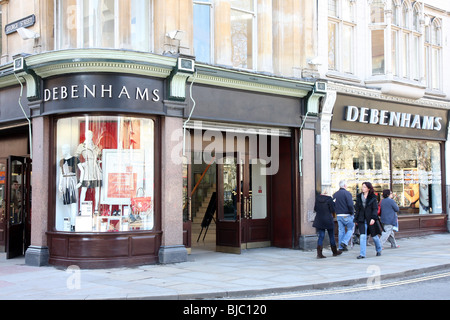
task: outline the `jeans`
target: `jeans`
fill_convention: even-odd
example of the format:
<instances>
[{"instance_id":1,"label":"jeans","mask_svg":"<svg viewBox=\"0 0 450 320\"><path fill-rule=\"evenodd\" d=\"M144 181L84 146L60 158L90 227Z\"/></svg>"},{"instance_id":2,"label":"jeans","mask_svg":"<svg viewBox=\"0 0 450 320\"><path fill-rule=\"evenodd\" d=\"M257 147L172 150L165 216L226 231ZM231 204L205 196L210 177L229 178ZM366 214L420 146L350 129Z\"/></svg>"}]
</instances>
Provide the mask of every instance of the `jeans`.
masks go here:
<instances>
[{"instance_id":1,"label":"jeans","mask_svg":"<svg viewBox=\"0 0 450 320\"><path fill-rule=\"evenodd\" d=\"M347 215L349 216L337 216L338 228L338 237L339 249L342 249L341 245L342 243L346 245L348 245L349 242L353 234L354 223L353 220L354 217L351 215Z\"/></svg>"},{"instance_id":2,"label":"jeans","mask_svg":"<svg viewBox=\"0 0 450 320\"><path fill-rule=\"evenodd\" d=\"M360 235L360 256L366 257L366 252L367 234L367 223L365 223L365 230L366 232ZM377 253L382 251L382 248L380 240L377 234L375 237L372 237L374 241Z\"/></svg>"},{"instance_id":3,"label":"jeans","mask_svg":"<svg viewBox=\"0 0 450 320\"><path fill-rule=\"evenodd\" d=\"M387 240L391 243L391 247L396 249L397 245L394 234L393 227L395 226L385 224L384 226L385 232L383 232L381 237L380 239L381 245L385 245L384 244Z\"/></svg>"},{"instance_id":4,"label":"jeans","mask_svg":"<svg viewBox=\"0 0 450 320\"><path fill-rule=\"evenodd\" d=\"M323 246L323 242L325 235L325 229L317 229L318 233L318 246ZM330 245L332 246L336 246L336 243L334 237L334 229L327 229L330 241Z\"/></svg>"}]
</instances>

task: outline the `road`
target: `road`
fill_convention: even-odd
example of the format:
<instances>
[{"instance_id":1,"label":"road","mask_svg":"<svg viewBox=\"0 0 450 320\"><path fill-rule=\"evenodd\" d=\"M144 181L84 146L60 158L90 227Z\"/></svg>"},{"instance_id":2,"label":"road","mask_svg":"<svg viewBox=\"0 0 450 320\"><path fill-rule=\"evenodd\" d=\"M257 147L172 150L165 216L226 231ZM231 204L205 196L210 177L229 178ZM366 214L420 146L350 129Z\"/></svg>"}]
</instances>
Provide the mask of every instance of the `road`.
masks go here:
<instances>
[{"instance_id":1,"label":"road","mask_svg":"<svg viewBox=\"0 0 450 320\"><path fill-rule=\"evenodd\" d=\"M289 293L285 294L277 294L266 296L253 297L249 299L264 300L364 300L450 300L450 270L399 279L394 279L378 281L373 281L364 285L357 285L349 287L343 287L320 290L315 290Z\"/></svg>"}]
</instances>

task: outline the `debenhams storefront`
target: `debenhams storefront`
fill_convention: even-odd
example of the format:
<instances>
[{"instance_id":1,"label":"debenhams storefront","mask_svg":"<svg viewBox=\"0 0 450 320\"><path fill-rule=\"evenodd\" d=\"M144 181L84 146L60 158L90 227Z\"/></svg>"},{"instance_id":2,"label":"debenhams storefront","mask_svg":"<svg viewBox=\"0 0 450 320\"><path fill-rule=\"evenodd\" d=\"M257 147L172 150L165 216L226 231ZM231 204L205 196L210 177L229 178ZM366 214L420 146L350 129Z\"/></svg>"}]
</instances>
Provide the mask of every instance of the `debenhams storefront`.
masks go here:
<instances>
[{"instance_id":1,"label":"debenhams storefront","mask_svg":"<svg viewBox=\"0 0 450 320\"><path fill-rule=\"evenodd\" d=\"M192 215L184 215L183 202L194 183L195 171L188 168L192 175L186 176L183 164L173 157L183 144L182 135L185 122L194 107L188 92L194 92L197 105L191 119L204 121L210 128L228 139L227 133L239 131L247 141L240 158L259 157L259 167L270 166L261 159L262 146L258 154L250 153L249 140L267 141L269 135L280 142L280 169L270 178L258 176L248 160L242 172L233 144L226 162L213 165L217 175L218 212L217 245L239 251L243 245L272 245L292 247L294 235L298 238L299 209L286 200L286 195L298 197L298 186L291 177L291 168L298 168L298 134L306 99L314 87L314 83L274 78L215 68L213 77L209 66L196 65L192 57L179 58L117 50L82 49L46 53L19 59L14 71L11 64L1 70L2 86L0 93L0 145L17 148L0 150L1 197L5 204L0 213L0 251L6 250L8 258L24 254L28 265L51 264L65 266L75 264L84 268L110 267L186 261L192 237ZM241 195L255 190L253 207L248 197L232 216L225 216L226 196L231 195L233 187L225 190L225 177L230 178L237 190L241 185L237 179L244 178ZM32 125L28 126L17 102L19 96ZM194 154L208 153L208 145L197 147L194 142ZM20 143L9 137L17 136L20 132ZM186 134L197 131L187 126ZM223 144L216 152L217 157L222 150ZM312 163L308 171L314 172ZM262 205L256 206L259 198ZM234 233L230 236L230 225Z\"/></svg>"},{"instance_id":2,"label":"debenhams storefront","mask_svg":"<svg viewBox=\"0 0 450 320\"><path fill-rule=\"evenodd\" d=\"M392 189L394 198L400 208L399 219L399 236L420 235L447 231L447 222L445 188L444 159L447 131L448 111L435 105L404 104L399 102L342 94L338 94L334 105L330 139L331 180L333 188L337 190L340 180L347 180L350 191L354 198L361 190L361 183L365 181L372 182L380 200L383 189Z\"/></svg>"}]
</instances>

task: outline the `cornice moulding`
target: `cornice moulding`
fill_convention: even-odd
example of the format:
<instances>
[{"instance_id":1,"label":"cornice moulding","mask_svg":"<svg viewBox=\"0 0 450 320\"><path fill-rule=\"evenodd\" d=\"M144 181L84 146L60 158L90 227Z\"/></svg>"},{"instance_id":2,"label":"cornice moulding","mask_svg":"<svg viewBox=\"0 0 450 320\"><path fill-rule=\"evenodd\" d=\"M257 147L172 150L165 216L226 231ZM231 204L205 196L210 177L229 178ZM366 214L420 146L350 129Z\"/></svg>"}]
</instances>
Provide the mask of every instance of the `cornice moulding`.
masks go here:
<instances>
[{"instance_id":1,"label":"cornice moulding","mask_svg":"<svg viewBox=\"0 0 450 320\"><path fill-rule=\"evenodd\" d=\"M331 82L327 82L328 90L336 91L339 94L343 94L362 97L363 98L377 99L389 102L406 104L441 109L450 110L450 101L446 101L430 99L426 98L417 99L410 99L401 97L386 95L378 90L352 86L346 85Z\"/></svg>"},{"instance_id":2,"label":"cornice moulding","mask_svg":"<svg viewBox=\"0 0 450 320\"><path fill-rule=\"evenodd\" d=\"M73 49L48 52L25 57L27 67L35 72L42 79L76 73L92 73L96 72L115 73L125 73L167 79L177 64L177 57L121 50L107 49ZM195 77L195 84L200 84L257 92L302 98L307 96L314 86L314 82L283 78L254 72L231 69L215 66L197 64L197 73ZM0 88L15 85L17 81L12 72L12 63L0 67L3 74L0 78ZM195 76L190 76L188 81L192 82Z\"/></svg>"}]
</instances>

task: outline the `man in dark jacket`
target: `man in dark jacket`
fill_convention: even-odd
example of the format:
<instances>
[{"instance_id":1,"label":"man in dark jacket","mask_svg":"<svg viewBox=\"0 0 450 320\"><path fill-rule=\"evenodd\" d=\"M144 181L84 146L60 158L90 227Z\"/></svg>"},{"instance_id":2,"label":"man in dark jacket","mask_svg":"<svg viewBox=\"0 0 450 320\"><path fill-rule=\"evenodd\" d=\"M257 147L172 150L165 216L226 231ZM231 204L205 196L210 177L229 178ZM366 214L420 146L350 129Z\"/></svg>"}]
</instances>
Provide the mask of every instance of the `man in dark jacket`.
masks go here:
<instances>
[{"instance_id":1,"label":"man in dark jacket","mask_svg":"<svg viewBox=\"0 0 450 320\"><path fill-rule=\"evenodd\" d=\"M333 199L335 203L335 207L336 211L338 226L338 236L339 250L343 251L347 251L347 247L350 240L353 234L354 226L353 217L354 211L354 207L351 193L346 190L347 186L346 181L340 181L339 185L340 189L333 195Z\"/></svg>"}]
</instances>

